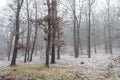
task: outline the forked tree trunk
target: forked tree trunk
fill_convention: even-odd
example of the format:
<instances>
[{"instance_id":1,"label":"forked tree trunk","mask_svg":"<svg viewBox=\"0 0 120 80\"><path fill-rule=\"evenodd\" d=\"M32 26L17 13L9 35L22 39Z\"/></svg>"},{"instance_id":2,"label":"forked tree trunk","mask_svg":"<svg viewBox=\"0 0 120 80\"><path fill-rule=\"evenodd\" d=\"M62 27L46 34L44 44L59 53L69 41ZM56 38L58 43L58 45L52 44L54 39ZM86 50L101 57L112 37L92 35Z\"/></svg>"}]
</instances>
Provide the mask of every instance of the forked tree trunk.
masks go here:
<instances>
[{"instance_id":1,"label":"forked tree trunk","mask_svg":"<svg viewBox=\"0 0 120 80\"><path fill-rule=\"evenodd\" d=\"M17 7L16 20L16 33L15 38L14 49L12 58L11 65L12 66L16 65L16 59L18 50L16 46L17 46L19 39L19 17L21 9L23 2L23 0L17 0Z\"/></svg>"},{"instance_id":2,"label":"forked tree trunk","mask_svg":"<svg viewBox=\"0 0 120 80\"><path fill-rule=\"evenodd\" d=\"M25 54L24 63L28 62L26 61L29 60L29 56L30 50L29 45L30 47L30 23L29 18L30 18L29 14L30 16L29 11L29 5L28 0L26 0L27 10L27 19L28 23L27 24L28 28L27 37L26 45Z\"/></svg>"},{"instance_id":3,"label":"forked tree trunk","mask_svg":"<svg viewBox=\"0 0 120 80\"><path fill-rule=\"evenodd\" d=\"M35 34L34 38L33 45L31 52L30 61L32 61L34 51L36 42L37 34L38 27L37 29L38 25L37 27L37 21L35 23ZM35 20L37 20L37 5L37 1L35 0L35 9L36 15L35 16Z\"/></svg>"}]
</instances>

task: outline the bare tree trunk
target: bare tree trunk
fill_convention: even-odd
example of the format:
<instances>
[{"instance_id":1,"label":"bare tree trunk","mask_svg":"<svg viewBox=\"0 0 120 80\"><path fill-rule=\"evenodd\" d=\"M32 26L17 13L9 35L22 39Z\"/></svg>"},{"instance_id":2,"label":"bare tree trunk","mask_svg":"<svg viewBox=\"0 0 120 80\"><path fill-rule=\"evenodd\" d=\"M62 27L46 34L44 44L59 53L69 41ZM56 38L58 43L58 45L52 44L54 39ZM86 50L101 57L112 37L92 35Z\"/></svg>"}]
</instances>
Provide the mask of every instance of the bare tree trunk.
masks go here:
<instances>
[{"instance_id":1,"label":"bare tree trunk","mask_svg":"<svg viewBox=\"0 0 120 80\"><path fill-rule=\"evenodd\" d=\"M54 44L55 40L55 32L53 31L54 34L52 34L52 42L53 40L52 47L52 51L51 60L51 64L54 64L55 62L55 42Z\"/></svg>"},{"instance_id":2,"label":"bare tree trunk","mask_svg":"<svg viewBox=\"0 0 120 80\"><path fill-rule=\"evenodd\" d=\"M37 27L37 21L35 23L35 34L34 38L33 45L31 52L30 61L32 61L32 59L35 47L37 34L38 27L37 29L38 25ZM37 20L37 5L37 1L35 0L35 11L36 13L35 20Z\"/></svg>"},{"instance_id":3,"label":"bare tree trunk","mask_svg":"<svg viewBox=\"0 0 120 80\"><path fill-rule=\"evenodd\" d=\"M104 31L104 43L105 49L105 53L107 53L107 45L106 34L106 22L105 20Z\"/></svg>"},{"instance_id":4,"label":"bare tree trunk","mask_svg":"<svg viewBox=\"0 0 120 80\"><path fill-rule=\"evenodd\" d=\"M96 42L96 40L95 29L94 30L94 52L97 53Z\"/></svg>"},{"instance_id":5,"label":"bare tree trunk","mask_svg":"<svg viewBox=\"0 0 120 80\"><path fill-rule=\"evenodd\" d=\"M91 58L91 5L90 0L89 1L89 21L88 34L88 58Z\"/></svg>"},{"instance_id":6,"label":"bare tree trunk","mask_svg":"<svg viewBox=\"0 0 120 80\"><path fill-rule=\"evenodd\" d=\"M38 41L37 37L38 35L36 35L36 45L35 49L36 47L35 51L35 55L37 55L38 51ZM38 30L37 33L38 34Z\"/></svg>"},{"instance_id":7,"label":"bare tree trunk","mask_svg":"<svg viewBox=\"0 0 120 80\"><path fill-rule=\"evenodd\" d=\"M8 61L10 61L11 53L12 46L13 38L13 34L11 30L11 32L10 41L8 45L9 50L8 51Z\"/></svg>"},{"instance_id":8,"label":"bare tree trunk","mask_svg":"<svg viewBox=\"0 0 120 80\"><path fill-rule=\"evenodd\" d=\"M96 33L95 29L95 25L94 21L95 23L94 16L94 12L92 16L93 16L93 29L94 41L94 52L97 53L96 42Z\"/></svg>"},{"instance_id":9,"label":"bare tree trunk","mask_svg":"<svg viewBox=\"0 0 120 80\"><path fill-rule=\"evenodd\" d=\"M52 49L51 62L53 65L55 62L55 48L56 34L56 28L57 30L56 26L57 28L56 22L57 24L56 20L57 16L57 1L56 0L52 0L52 31L53 29L52 34Z\"/></svg>"},{"instance_id":10,"label":"bare tree trunk","mask_svg":"<svg viewBox=\"0 0 120 80\"><path fill-rule=\"evenodd\" d=\"M17 0L17 7L16 20L16 32L15 39L14 48L13 55L11 63L11 66L17 65L16 64L17 51L18 52L17 46L19 39L19 17L21 9L23 2L23 0Z\"/></svg>"},{"instance_id":11,"label":"bare tree trunk","mask_svg":"<svg viewBox=\"0 0 120 80\"><path fill-rule=\"evenodd\" d=\"M60 59L60 46L58 44L57 51L57 59ZM60 33L59 29L57 33L58 39L59 41L60 39L60 35L59 31Z\"/></svg>"},{"instance_id":12,"label":"bare tree trunk","mask_svg":"<svg viewBox=\"0 0 120 80\"><path fill-rule=\"evenodd\" d=\"M75 4L76 0L74 0L73 5L74 8L73 9L74 21L74 46L75 58L77 58L79 56L78 51L79 50L77 50L79 45L77 45L77 39L76 26L76 11L75 7L76 9Z\"/></svg>"},{"instance_id":13,"label":"bare tree trunk","mask_svg":"<svg viewBox=\"0 0 120 80\"><path fill-rule=\"evenodd\" d=\"M112 44L111 35L111 31L110 18L110 0L108 0L108 30L109 42L109 46L110 54L112 54Z\"/></svg>"},{"instance_id":14,"label":"bare tree trunk","mask_svg":"<svg viewBox=\"0 0 120 80\"><path fill-rule=\"evenodd\" d=\"M48 19L48 38L47 43L46 47L47 45L46 50L46 62L45 63L48 68L49 68L49 58L50 50L51 38L51 21L52 20ZM51 14L50 2L51 1L47 0L48 13L48 15L52 15Z\"/></svg>"},{"instance_id":15,"label":"bare tree trunk","mask_svg":"<svg viewBox=\"0 0 120 80\"><path fill-rule=\"evenodd\" d=\"M77 32L78 36L77 34L78 41L78 45L77 48L78 46L78 51L77 51L79 54L79 48L80 46L81 53L82 55L82 46L80 36L80 31L81 21L82 17L83 5L84 2L82 2L82 6L80 7L79 5L80 9L79 20L77 27ZM80 0L79 1L80 3Z\"/></svg>"},{"instance_id":16,"label":"bare tree trunk","mask_svg":"<svg viewBox=\"0 0 120 80\"><path fill-rule=\"evenodd\" d=\"M76 48L77 52L77 57L79 57L79 53L80 43L79 45L80 41L80 25L77 25L77 29L76 38L76 46L77 50Z\"/></svg>"},{"instance_id":17,"label":"bare tree trunk","mask_svg":"<svg viewBox=\"0 0 120 80\"><path fill-rule=\"evenodd\" d=\"M28 26L27 39L26 43L26 47L25 54L24 62L25 64L28 59L29 61L29 53L30 49L29 51L30 41L30 23L29 18L30 18L29 14L30 16L29 11L29 5L28 0L26 0L27 10L27 14L28 24L27 22ZM28 57L27 58L27 56L28 56Z\"/></svg>"}]
</instances>

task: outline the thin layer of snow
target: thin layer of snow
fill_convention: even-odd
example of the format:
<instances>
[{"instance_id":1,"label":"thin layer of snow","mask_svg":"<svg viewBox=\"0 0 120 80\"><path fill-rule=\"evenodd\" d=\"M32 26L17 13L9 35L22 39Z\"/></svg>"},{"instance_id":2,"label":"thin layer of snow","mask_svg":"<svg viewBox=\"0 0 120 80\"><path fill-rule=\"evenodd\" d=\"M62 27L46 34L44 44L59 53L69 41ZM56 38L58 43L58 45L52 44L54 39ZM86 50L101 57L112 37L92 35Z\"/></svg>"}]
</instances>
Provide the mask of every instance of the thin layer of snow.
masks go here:
<instances>
[{"instance_id":1,"label":"thin layer of snow","mask_svg":"<svg viewBox=\"0 0 120 80\"><path fill-rule=\"evenodd\" d=\"M8 66L10 63L9 61L5 60L4 61L0 61L0 68Z\"/></svg>"},{"instance_id":2,"label":"thin layer of snow","mask_svg":"<svg viewBox=\"0 0 120 80\"><path fill-rule=\"evenodd\" d=\"M59 67L74 67L75 69L75 73L78 72L79 74L83 72L83 73L87 74L89 73L93 75L100 75L100 73L99 69L102 70L106 70L109 66L110 65L111 67L111 63L114 67L114 73L115 73L117 78L115 79L119 78L117 77L120 73L119 71L120 69L120 65L119 67L120 63L119 64L120 60L118 62L118 60L120 57L118 57L119 55L119 49L115 49L114 52L114 54L110 54L108 53L106 54L102 49L97 51L97 53L94 53L94 50L92 50L92 57L90 58L89 59L87 55L80 55L79 58L74 58L74 56L73 51L72 53L69 47L67 50L66 48L65 52L64 50L61 56L61 59L60 60L56 60L56 64L54 64L54 66ZM26 64L32 64L30 65L37 64L41 64L45 63L45 52L44 50L41 54L41 51L37 52L39 53L38 55L34 55L33 60L33 62L29 62ZM0 61L0 67L3 67L11 65L9 64L11 63L6 60L8 59ZM24 56L21 56L17 58L17 64L25 64L23 63L24 59ZM86 51L85 49L84 52ZM73 49L72 47L71 49ZM82 67L82 71L81 69Z\"/></svg>"},{"instance_id":3,"label":"thin layer of snow","mask_svg":"<svg viewBox=\"0 0 120 80\"><path fill-rule=\"evenodd\" d=\"M96 55L94 52L94 50L92 50L92 58L88 58L87 55L80 55L80 57L78 58L74 58L74 55L72 51L73 51L73 50L72 46L71 48L66 48L64 52L63 50L64 53L62 53L61 58L61 60L58 60L57 63L62 64L74 65L78 65L82 62L86 63L84 64L91 67L106 67L106 64L107 66L110 62L109 58L113 55L108 54L110 53L106 54L105 55L104 50L101 50L97 51ZM34 61L29 63L32 64L39 64L44 62L45 58L45 51L43 50L42 54L40 50L38 53L40 53L38 55L34 55L33 60ZM7 61L7 59L4 60L0 61L0 67L3 66L9 65L11 63ZM17 65L19 63L23 63L24 59L24 56L18 56L17 61ZM113 53L117 53L115 55L119 54L119 50L115 50L117 51ZM86 51L85 49L84 52Z\"/></svg>"}]
</instances>

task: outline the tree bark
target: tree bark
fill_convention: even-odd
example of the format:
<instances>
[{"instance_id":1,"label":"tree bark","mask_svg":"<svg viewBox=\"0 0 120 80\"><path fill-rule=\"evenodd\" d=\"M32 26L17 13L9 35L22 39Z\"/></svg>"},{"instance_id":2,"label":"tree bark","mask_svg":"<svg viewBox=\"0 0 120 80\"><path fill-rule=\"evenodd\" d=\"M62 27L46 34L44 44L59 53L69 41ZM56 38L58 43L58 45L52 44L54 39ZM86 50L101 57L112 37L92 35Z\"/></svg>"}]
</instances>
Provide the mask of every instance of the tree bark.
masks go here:
<instances>
[{"instance_id":1,"label":"tree bark","mask_svg":"<svg viewBox=\"0 0 120 80\"><path fill-rule=\"evenodd\" d=\"M10 61L11 53L12 45L13 41L13 37L12 30L10 36L11 34L10 39L10 41L8 45L8 49L9 47L8 52L8 61Z\"/></svg>"},{"instance_id":2,"label":"tree bark","mask_svg":"<svg viewBox=\"0 0 120 80\"><path fill-rule=\"evenodd\" d=\"M27 19L28 23L27 24L28 28L27 37L26 45L25 54L24 63L28 62L26 61L29 60L29 55L30 51L29 53L30 49L29 47L30 45L30 23L29 18L30 18L29 14L30 16L29 11L29 5L28 0L26 0L27 10ZM27 56L28 56L28 57L27 58Z\"/></svg>"},{"instance_id":3,"label":"tree bark","mask_svg":"<svg viewBox=\"0 0 120 80\"><path fill-rule=\"evenodd\" d=\"M106 34L106 22L105 20L104 31L104 43L105 53L107 53L107 48L108 50L107 45Z\"/></svg>"},{"instance_id":4,"label":"tree bark","mask_svg":"<svg viewBox=\"0 0 120 80\"><path fill-rule=\"evenodd\" d=\"M89 21L88 34L88 58L91 58L91 5L90 0L89 1Z\"/></svg>"},{"instance_id":5,"label":"tree bark","mask_svg":"<svg viewBox=\"0 0 120 80\"><path fill-rule=\"evenodd\" d=\"M109 44L109 48L110 54L114 53L112 51L112 44L111 35L111 31L110 18L110 0L108 0L108 32L109 42L108 40Z\"/></svg>"},{"instance_id":6,"label":"tree bark","mask_svg":"<svg viewBox=\"0 0 120 80\"><path fill-rule=\"evenodd\" d=\"M52 0L52 51L51 60L51 64L54 64L55 62L55 46L56 42L55 44L56 38L56 31L57 27L56 22L57 24L56 20L57 16L57 1L56 0Z\"/></svg>"},{"instance_id":7,"label":"tree bark","mask_svg":"<svg viewBox=\"0 0 120 80\"><path fill-rule=\"evenodd\" d=\"M18 51L17 46L19 39L19 17L21 9L23 2L23 0L17 0L17 7L16 20L16 33L15 38L14 49L12 58L11 65L12 66L16 65L16 61L17 53Z\"/></svg>"},{"instance_id":8,"label":"tree bark","mask_svg":"<svg viewBox=\"0 0 120 80\"><path fill-rule=\"evenodd\" d=\"M74 47L75 57L76 59L79 55L78 52L77 48L78 50L77 39L76 26L76 11L75 7L76 9L75 4L76 0L74 0L73 5L74 8L73 9L74 21Z\"/></svg>"},{"instance_id":9,"label":"tree bark","mask_svg":"<svg viewBox=\"0 0 120 80\"><path fill-rule=\"evenodd\" d=\"M60 59L60 46L58 44L57 51L57 59ZM59 41L60 39L60 35L59 31L60 33L59 29L57 33L58 39Z\"/></svg>"},{"instance_id":10,"label":"tree bark","mask_svg":"<svg viewBox=\"0 0 120 80\"><path fill-rule=\"evenodd\" d=\"M35 34L34 38L33 45L31 52L30 61L32 61L32 59L35 47L37 35L37 33L38 27L37 29L38 25L37 27L37 21L35 23ZM36 13L35 20L37 20L37 5L37 1L35 0L35 11Z\"/></svg>"},{"instance_id":11,"label":"tree bark","mask_svg":"<svg viewBox=\"0 0 120 80\"><path fill-rule=\"evenodd\" d=\"M51 21L52 20L48 19L48 38L47 43L46 47L47 45L46 50L46 59L45 63L48 68L49 68L49 58L50 50L51 38ZM50 2L51 1L47 0L48 13L48 15L52 15L51 14Z\"/></svg>"}]
</instances>

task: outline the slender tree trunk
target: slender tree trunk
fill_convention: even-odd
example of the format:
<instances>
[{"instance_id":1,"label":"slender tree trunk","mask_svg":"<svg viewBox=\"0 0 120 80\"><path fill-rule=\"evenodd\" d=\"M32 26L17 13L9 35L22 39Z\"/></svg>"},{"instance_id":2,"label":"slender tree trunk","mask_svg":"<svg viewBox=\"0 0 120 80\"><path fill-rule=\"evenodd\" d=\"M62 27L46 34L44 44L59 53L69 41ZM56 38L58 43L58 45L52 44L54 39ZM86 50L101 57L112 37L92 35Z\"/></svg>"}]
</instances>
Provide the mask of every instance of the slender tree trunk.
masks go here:
<instances>
[{"instance_id":1,"label":"slender tree trunk","mask_svg":"<svg viewBox=\"0 0 120 80\"><path fill-rule=\"evenodd\" d=\"M53 40L52 47L52 51L51 60L51 64L54 64L55 62L55 42L54 44L55 40L55 31L54 33L53 31L54 35L52 35L52 42Z\"/></svg>"},{"instance_id":2,"label":"slender tree trunk","mask_svg":"<svg viewBox=\"0 0 120 80\"><path fill-rule=\"evenodd\" d=\"M104 32L104 43L105 49L105 53L107 53L107 45L106 34L106 23L105 21Z\"/></svg>"},{"instance_id":3,"label":"slender tree trunk","mask_svg":"<svg viewBox=\"0 0 120 80\"><path fill-rule=\"evenodd\" d=\"M38 27L37 29L38 25L37 27L37 21L35 23L35 34L34 38L33 45L31 52L30 61L32 61L32 59L35 47L37 34ZM37 5L37 1L35 0L35 11L36 13L35 20L37 20Z\"/></svg>"},{"instance_id":4,"label":"slender tree trunk","mask_svg":"<svg viewBox=\"0 0 120 80\"><path fill-rule=\"evenodd\" d=\"M112 53L112 44L111 35L111 31L110 18L110 0L108 0L108 30L109 42L109 49L111 55Z\"/></svg>"},{"instance_id":5,"label":"slender tree trunk","mask_svg":"<svg viewBox=\"0 0 120 80\"><path fill-rule=\"evenodd\" d=\"M82 2L82 5L80 9L79 20L77 27L77 40L78 38L77 43L78 43L77 46L77 52L79 55L79 48L80 46L81 53L82 55L82 46L80 36L80 29L82 16L83 4ZM79 1L80 3L80 0ZM79 5L79 7L80 7L80 6Z\"/></svg>"},{"instance_id":6,"label":"slender tree trunk","mask_svg":"<svg viewBox=\"0 0 120 80\"><path fill-rule=\"evenodd\" d=\"M58 44L57 51L57 59L60 59L60 46ZM57 33L58 39L59 41L60 39L60 33L59 29Z\"/></svg>"},{"instance_id":7,"label":"slender tree trunk","mask_svg":"<svg viewBox=\"0 0 120 80\"><path fill-rule=\"evenodd\" d=\"M94 52L97 53L96 42L96 40L95 29L94 30Z\"/></svg>"},{"instance_id":8,"label":"slender tree trunk","mask_svg":"<svg viewBox=\"0 0 120 80\"><path fill-rule=\"evenodd\" d=\"M36 47L35 51L35 55L39 54L38 53L38 49L39 51L38 46L38 41L37 36L39 35L36 35L36 45L35 49ZM38 34L38 33L37 32L37 34Z\"/></svg>"},{"instance_id":9,"label":"slender tree trunk","mask_svg":"<svg viewBox=\"0 0 120 80\"><path fill-rule=\"evenodd\" d=\"M57 25L56 24L57 10L57 1L56 0L52 0L52 31L53 29L52 34L52 49L51 62L53 65L55 62L55 48L56 34L56 29Z\"/></svg>"},{"instance_id":10,"label":"slender tree trunk","mask_svg":"<svg viewBox=\"0 0 120 80\"><path fill-rule=\"evenodd\" d=\"M8 46L9 47L8 54L8 61L10 61L11 53L12 46L13 38L13 34L11 32L10 41L10 42Z\"/></svg>"},{"instance_id":11,"label":"slender tree trunk","mask_svg":"<svg viewBox=\"0 0 120 80\"><path fill-rule=\"evenodd\" d=\"M49 58L50 50L51 38L51 21L52 20L48 19L48 38L47 43L46 47L47 45L46 50L46 62L45 63L48 68L49 68ZM47 0L48 13L48 15L52 15L51 14L50 2L51 1Z\"/></svg>"},{"instance_id":12,"label":"slender tree trunk","mask_svg":"<svg viewBox=\"0 0 120 80\"><path fill-rule=\"evenodd\" d=\"M20 12L23 2L23 0L18 0L17 3L17 7L16 20L16 33L15 38L14 49L12 58L11 65L12 66L16 65L16 61L17 53L18 51L17 46L19 39L19 18Z\"/></svg>"},{"instance_id":13,"label":"slender tree trunk","mask_svg":"<svg viewBox=\"0 0 120 80\"><path fill-rule=\"evenodd\" d=\"M28 28L27 36L26 47L25 54L24 63L28 62L26 61L29 60L29 52L30 40L30 24L29 17L30 19L29 12L29 5L28 0L26 0L27 10L27 14L28 24L27 22L28 26L27 24ZM27 56L28 56L28 57L27 58Z\"/></svg>"},{"instance_id":14,"label":"slender tree trunk","mask_svg":"<svg viewBox=\"0 0 120 80\"><path fill-rule=\"evenodd\" d=\"M77 39L76 26L76 11L75 7L76 9L75 4L76 0L74 0L73 5L74 8L73 9L74 21L74 47L75 57L76 59L79 55L78 56L78 51L77 48L78 50Z\"/></svg>"},{"instance_id":15,"label":"slender tree trunk","mask_svg":"<svg viewBox=\"0 0 120 80\"><path fill-rule=\"evenodd\" d=\"M21 37L22 37L22 44L24 44L24 32ZM22 56L26 55L24 53L24 49L22 49ZM22 28L23 32L24 30L24 25Z\"/></svg>"},{"instance_id":16,"label":"slender tree trunk","mask_svg":"<svg viewBox=\"0 0 120 80\"><path fill-rule=\"evenodd\" d=\"M79 53L80 43L80 25L77 25L76 28L77 29L76 32L76 49L77 57L79 57Z\"/></svg>"},{"instance_id":17,"label":"slender tree trunk","mask_svg":"<svg viewBox=\"0 0 120 80\"><path fill-rule=\"evenodd\" d=\"M89 21L88 34L88 58L91 58L91 5L90 0L89 1Z\"/></svg>"},{"instance_id":18,"label":"slender tree trunk","mask_svg":"<svg viewBox=\"0 0 120 80\"><path fill-rule=\"evenodd\" d=\"M57 59L60 59L60 47L58 45L57 54Z\"/></svg>"},{"instance_id":19,"label":"slender tree trunk","mask_svg":"<svg viewBox=\"0 0 120 80\"><path fill-rule=\"evenodd\" d=\"M97 53L96 42L96 34L95 31L96 33L95 29L95 25L94 21L95 23L94 16L94 12L92 16L93 16L93 28L94 40L94 52Z\"/></svg>"}]
</instances>

